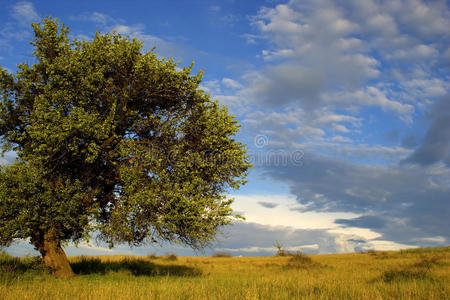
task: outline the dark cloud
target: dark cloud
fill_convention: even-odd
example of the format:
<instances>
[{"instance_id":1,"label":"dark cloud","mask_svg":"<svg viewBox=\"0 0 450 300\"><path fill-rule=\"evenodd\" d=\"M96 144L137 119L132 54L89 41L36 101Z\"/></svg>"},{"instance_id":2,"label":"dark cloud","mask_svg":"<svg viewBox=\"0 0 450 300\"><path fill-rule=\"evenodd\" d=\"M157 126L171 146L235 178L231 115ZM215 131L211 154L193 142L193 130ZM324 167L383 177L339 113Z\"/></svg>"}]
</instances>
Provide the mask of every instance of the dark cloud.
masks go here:
<instances>
[{"instance_id":1,"label":"dark cloud","mask_svg":"<svg viewBox=\"0 0 450 300\"><path fill-rule=\"evenodd\" d=\"M430 114L431 123L426 133L423 143L407 158L402 163L414 163L426 166L442 161L446 162L449 167L448 161L450 160L450 96L449 94L435 105Z\"/></svg>"},{"instance_id":2,"label":"dark cloud","mask_svg":"<svg viewBox=\"0 0 450 300\"><path fill-rule=\"evenodd\" d=\"M357 218L351 219L337 219L334 223L341 224L351 227L368 228L372 229L376 229L383 228L385 224L386 220L382 217L376 216L362 216Z\"/></svg>"},{"instance_id":3,"label":"dark cloud","mask_svg":"<svg viewBox=\"0 0 450 300\"><path fill-rule=\"evenodd\" d=\"M270 202L260 201L257 203L266 208L274 208L278 206L278 204L276 203Z\"/></svg>"},{"instance_id":4,"label":"dark cloud","mask_svg":"<svg viewBox=\"0 0 450 300\"><path fill-rule=\"evenodd\" d=\"M402 147L409 148L413 148L417 146L418 144L414 135L407 135L402 138L401 143Z\"/></svg>"},{"instance_id":5,"label":"dark cloud","mask_svg":"<svg viewBox=\"0 0 450 300\"><path fill-rule=\"evenodd\" d=\"M361 165L336 159L305 153L303 166L293 166L281 168L276 167L266 168L266 174L269 178L279 180L288 184L292 193L297 197L298 202L304 205L306 211L339 212L352 212L364 215L352 220L338 220L337 223L349 227L369 228L382 234L381 238L402 243L410 244L425 245L420 239L430 237L444 237L444 241L450 239L448 214L450 216L450 187L447 182L450 178L439 170L430 172L419 166L398 167L394 166L377 166Z\"/></svg>"},{"instance_id":6,"label":"dark cloud","mask_svg":"<svg viewBox=\"0 0 450 300\"><path fill-rule=\"evenodd\" d=\"M367 240L355 239L349 239L346 241L354 243L365 243L366 241Z\"/></svg>"}]
</instances>

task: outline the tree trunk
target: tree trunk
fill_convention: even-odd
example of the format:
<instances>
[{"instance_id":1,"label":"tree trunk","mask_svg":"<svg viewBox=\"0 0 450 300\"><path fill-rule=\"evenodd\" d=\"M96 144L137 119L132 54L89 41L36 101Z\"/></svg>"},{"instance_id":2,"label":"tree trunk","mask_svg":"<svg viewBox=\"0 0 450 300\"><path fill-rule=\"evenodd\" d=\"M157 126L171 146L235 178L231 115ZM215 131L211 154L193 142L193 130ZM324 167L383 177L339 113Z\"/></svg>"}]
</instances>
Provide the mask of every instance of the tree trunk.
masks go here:
<instances>
[{"instance_id":1,"label":"tree trunk","mask_svg":"<svg viewBox=\"0 0 450 300\"><path fill-rule=\"evenodd\" d=\"M48 231L43 233L41 232L35 234L32 239L32 242L41 254L43 258L44 263L52 270L54 275L59 278L69 278L74 277L74 274L64 251L61 246L59 239L57 238L53 229L51 229Z\"/></svg>"}]
</instances>

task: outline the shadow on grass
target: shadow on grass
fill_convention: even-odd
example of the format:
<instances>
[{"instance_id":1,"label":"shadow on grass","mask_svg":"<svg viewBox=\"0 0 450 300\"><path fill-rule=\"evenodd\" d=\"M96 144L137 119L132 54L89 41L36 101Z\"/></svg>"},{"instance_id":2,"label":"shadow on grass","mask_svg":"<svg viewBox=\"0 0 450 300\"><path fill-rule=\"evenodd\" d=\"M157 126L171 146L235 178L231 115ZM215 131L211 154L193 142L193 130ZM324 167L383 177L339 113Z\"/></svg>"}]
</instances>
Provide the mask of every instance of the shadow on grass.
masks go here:
<instances>
[{"instance_id":1,"label":"shadow on grass","mask_svg":"<svg viewBox=\"0 0 450 300\"><path fill-rule=\"evenodd\" d=\"M119 261L102 261L97 258L88 258L82 257L81 260L70 263L72 268L75 273L80 275L95 274L106 274L110 272L126 272L136 276L178 276L182 277L193 276L198 276L202 274L199 269L181 265L171 265L157 264L141 259L125 258Z\"/></svg>"},{"instance_id":2,"label":"shadow on grass","mask_svg":"<svg viewBox=\"0 0 450 300\"><path fill-rule=\"evenodd\" d=\"M51 273L49 269L42 263L42 259L39 257L31 257L19 258L11 256L5 253L0 253L0 282L8 284L14 282L15 280L29 278L40 275L47 274Z\"/></svg>"},{"instance_id":3,"label":"shadow on grass","mask_svg":"<svg viewBox=\"0 0 450 300\"><path fill-rule=\"evenodd\" d=\"M441 267L445 265L441 260L445 257L442 255L433 254L435 255L421 255L418 261L413 264L403 267L399 269L394 269L383 272L380 279L387 283L398 281L427 280L435 280L434 276L433 276L431 271L433 267Z\"/></svg>"},{"instance_id":4,"label":"shadow on grass","mask_svg":"<svg viewBox=\"0 0 450 300\"><path fill-rule=\"evenodd\" d=\"M386 271L382 274L381 278L384 282L388 283L396 281L405 281L416 280L433 279L431 275L426 271L418 269L419 270L412 270L405 269L401 270L390 270Z\"/></svg>"}]
</instances>

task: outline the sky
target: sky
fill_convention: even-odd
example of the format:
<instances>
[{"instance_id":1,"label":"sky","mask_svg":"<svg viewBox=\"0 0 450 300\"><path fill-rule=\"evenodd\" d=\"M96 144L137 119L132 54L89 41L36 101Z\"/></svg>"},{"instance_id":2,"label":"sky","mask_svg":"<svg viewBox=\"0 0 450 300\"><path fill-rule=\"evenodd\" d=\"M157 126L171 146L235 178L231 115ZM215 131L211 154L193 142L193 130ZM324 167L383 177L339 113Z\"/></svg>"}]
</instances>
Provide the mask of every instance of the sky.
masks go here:
<instances>
[{"instance_id":1,"label":"sky","mask_svg":"<svg viewBox=\"0 0 450 300\"><path fill-rule=\"evenodd\" d=\"M0 15L0 65L13 73L18 63L33 61L30 41L33 37L30 24L48 15L59 18L69 27L71 37L91 39L96 32L115 32L144 40L144 51L152 49L162 57L173 57L183 67L195 62L194 72L205 71L201 87L234 114L242 127L236 139L247 145L250 159L254 165L249 174L247 184L237 191L229 191L229 197L235 198L233 209L247 219L224 229L217 242L203 252L195 252L180 245L165 244L134 248L124 245L111 249L94 242L66 246L68 255L93 254L149 254L208 255L217 251L246 256L273 255L277 241L288 250L300 250L306 253L342 253L370 250L391 250L415 247L447 246L450 242L450 8L446 1L392 0L387 1L346 0L237 1L233 0L149 1L39 1L34 2L2 0ZM37 254L27 242L18 242L6 250L15 255ZM7 153L0 163L7 164L14 159L14 153Z\"/></svg>"}]
</instances>

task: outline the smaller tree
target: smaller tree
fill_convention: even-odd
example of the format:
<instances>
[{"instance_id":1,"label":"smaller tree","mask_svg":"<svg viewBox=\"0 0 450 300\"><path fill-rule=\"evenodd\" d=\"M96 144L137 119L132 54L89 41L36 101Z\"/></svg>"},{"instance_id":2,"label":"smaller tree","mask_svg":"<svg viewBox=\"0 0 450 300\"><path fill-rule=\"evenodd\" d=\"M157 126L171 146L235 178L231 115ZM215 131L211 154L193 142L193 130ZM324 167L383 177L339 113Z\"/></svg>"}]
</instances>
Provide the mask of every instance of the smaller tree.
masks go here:
<instances>
[{"instance_id":1,"label":"smaller tree","mask_svg":"<svg viewBox=\"0 0 450 300\"><path fill-rule=\"evenodd\" d=\"M70 277L73 273L60 243L88 238L90 232L99 231L99 238L111 244L126 243L134 245L161 240L181 242L194 248L202 248L214 239L219 228L232 223L231 199L226 198L225 193L242 185L250 165L244 145L232 139L238 130L238 123L225 109L198 88L202 75L189 75L193 66L179 70L172 60L160 59L152 52L142 52L142 42L125 38L116 33L102 35L97 33L92 41L69 40L67 27L48 17L39 24L33 24L35 38L33 42L36 61L30 66L27 62L18 66L19 70L14 76L0 67L0 136L3 141L3 150L13 149L19 156L12 165L0 168L0 244L7 245L16 239L30 239L48 266L52 268L57 276Z\"/></svg>"}]
</instances>

